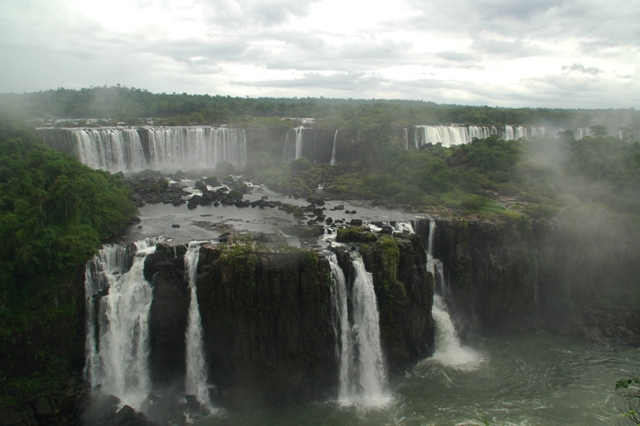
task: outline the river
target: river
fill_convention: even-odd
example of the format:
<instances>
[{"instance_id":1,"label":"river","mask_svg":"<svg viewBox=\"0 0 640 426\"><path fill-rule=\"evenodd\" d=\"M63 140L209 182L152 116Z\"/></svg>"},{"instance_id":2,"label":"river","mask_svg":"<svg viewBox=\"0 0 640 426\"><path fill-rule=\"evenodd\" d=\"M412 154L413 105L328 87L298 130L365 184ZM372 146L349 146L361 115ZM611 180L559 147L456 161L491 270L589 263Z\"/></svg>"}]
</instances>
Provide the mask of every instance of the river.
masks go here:
<instances>
[{"instance_id":1,"label":"river","mask_svg":"<svg viewBox=\"0 0 640 426\"><path fill-rule=\"evenodd\" d=\"M601 346L582 343L540 332L526 335L483 338L470 344L479 359L454 367L429 359L424 360L407 373L406 377L391 385L393 399L389 406L375 410L362 410L355 407L345 408L334 402L292 407L281 409L226 411L219 416L200 421L198 425L274 425L282 426L305 425L329 426L340 425L483 425L483 418L491 425L626 425L622 413L627 410L625 400L614 393L615 381L640 373L640 349L623 346Z\"/></svg>"}]
</instances>

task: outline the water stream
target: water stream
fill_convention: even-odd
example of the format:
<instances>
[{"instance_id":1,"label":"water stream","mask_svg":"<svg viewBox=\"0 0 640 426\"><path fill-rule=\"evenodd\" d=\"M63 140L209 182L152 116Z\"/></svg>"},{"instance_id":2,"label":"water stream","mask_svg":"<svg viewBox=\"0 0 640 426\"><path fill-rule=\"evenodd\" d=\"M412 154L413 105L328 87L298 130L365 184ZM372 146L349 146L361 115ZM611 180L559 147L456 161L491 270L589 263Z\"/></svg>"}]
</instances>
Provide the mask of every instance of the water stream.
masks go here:
<instances>
[{"instance_id":1,"label":"water stream","mask_svg":"<svg viewBox=\"0 0 640 426\"><path fill-rule=\"evenodd\" d=\"M135 254L131 268L127 271L127 263L126 248L115 246L104 246L92 262L93 267L86 269L85 286L88 295L87 304L94 305L87 312L87 360L85 375L93 386L100 385L103 393L112 394L120 398L122 404L127 404L138 410L150 390L149 367L148 363L149 351L149 314L152 298L152 288L143 276L144 261L147 255L155 252L155 241L143 240L135 244Z\"/></svg>"},{"instance_id":2,"label":"water stream","mask_svg":"<svg viewBox=\"0 0 640 426\"><path fill-rule=\"evenodd\" d=\"M209 394L202 336L202 330L201 319L197 296L197 268L198 264L200 247L203 243L194 241L189 243L187 252L184 257L186 272L191 291L188 318L188 324L186 334L186 372L185 389L187 394L191 395L195 395L198 401L211 411L212 405Z\"/></svg>"}]
</instances>

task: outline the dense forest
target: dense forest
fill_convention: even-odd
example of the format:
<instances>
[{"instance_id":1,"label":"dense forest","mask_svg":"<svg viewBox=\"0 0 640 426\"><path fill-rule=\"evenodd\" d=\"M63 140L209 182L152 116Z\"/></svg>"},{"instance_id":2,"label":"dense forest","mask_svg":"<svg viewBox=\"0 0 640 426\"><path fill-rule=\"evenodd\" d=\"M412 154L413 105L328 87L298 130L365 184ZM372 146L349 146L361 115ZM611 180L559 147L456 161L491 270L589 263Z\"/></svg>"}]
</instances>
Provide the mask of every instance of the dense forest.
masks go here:
<instances>
[{"instance_id":1,"label":"dense forest","mask_svg":"<svg viewBox=\"0 0 640 426\"><path fill-rule=\"evenodd\" d=\"M640 128L640 112L633 109L623 110L579 110L536 108L501 108L484 106L440 105L432 102L399 100L370 100L307 98L249 98L212 95L169 94L165 93L155 94L145 90L121 86L109 87L104 86L75 90L62 88L35 93L15 94L0 94L0 111L10 112L25 118L54 119L70 118L79 119L109 119L111 123L124 122L131 125L147 124L146 118L156 118L155 124L171 125L186 124L218 124L253 125L255 119L292 117L324 119L329 123L342 120L362 107L377 105L387 111L394 125L400 126L454 123L473 125L527 124L554 127L587 127L604 123L611 128Z\"/></svg>"},{"instance_id":2,"label":"dense forest","mask_svg":"<svg viewBox=\"0 0 640 426\"><path fill-rule=\"evenodd\" d=\"M90 258L96 253L101 241L118 232L131 221L138 211L129 199L130 190L121 177L103 171L90 169L68 155L55 151L40 142L30 128L0 116L0 361L0 403L4 404L12 402L4 399L24 394L33 395L64 385L58 379L68 375L72 367L64 353L64 348L83 341L76 333L78 303L71 296L79 272ZM3 365L8 365L12 356L13 371L4 371ZM23 365L28 371L15 371L16 365Z\"/></svg>"}]
</instances>

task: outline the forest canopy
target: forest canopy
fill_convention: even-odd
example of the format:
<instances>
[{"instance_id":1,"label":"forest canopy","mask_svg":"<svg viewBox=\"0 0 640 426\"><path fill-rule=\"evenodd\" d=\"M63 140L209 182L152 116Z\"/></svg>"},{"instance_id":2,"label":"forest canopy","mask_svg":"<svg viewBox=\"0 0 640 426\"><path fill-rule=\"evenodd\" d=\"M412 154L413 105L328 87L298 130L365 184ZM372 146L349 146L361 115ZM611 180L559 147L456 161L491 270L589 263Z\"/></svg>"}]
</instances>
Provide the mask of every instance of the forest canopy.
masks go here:
<instances>
[{"instance_id":1,"label":"forest canopy","mask_svg":"<svg viewBox=\"0 0 640 426\"><path fill-rule=\"evenodd\" d=\"M37 282L43 281L48 274L60 272L82 265L93 256L102 240L120 231L136 213L136 209L129 199L129 188L121 177L85 166L69 155L55 151L40 142L29 129L4 117L0 117L0 325L3 317L14 304L20 304L38 288Z\"/></svg>"}]
</instances>

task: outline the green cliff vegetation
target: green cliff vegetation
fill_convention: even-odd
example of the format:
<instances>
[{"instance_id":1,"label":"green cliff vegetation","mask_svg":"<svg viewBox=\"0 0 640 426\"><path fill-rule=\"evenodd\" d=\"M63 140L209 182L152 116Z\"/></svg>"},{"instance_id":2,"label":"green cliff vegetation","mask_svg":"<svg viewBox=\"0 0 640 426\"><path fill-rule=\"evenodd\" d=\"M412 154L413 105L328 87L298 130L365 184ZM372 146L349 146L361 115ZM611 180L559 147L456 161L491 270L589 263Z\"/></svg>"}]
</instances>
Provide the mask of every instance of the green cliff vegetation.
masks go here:
<instances>
[{"instance_id":1,"label":"green cliff vegetation","mask_svg":"<svg viewBox=\"0 0 640 426\"><path fill-rule=\"evenodd\" d=\"M1 391L19 395L22 391L33 394L50 386L52 378L67 374L77 346L82 347L83 336L77 335L78 310L83 307L82 283L78 284L80 269L96 252L101 240L113 235L125 227L136 213L136 208L129 200L129 189L122 178L103 171L93 170L81 164L73 157L54 151L41 143L31 131L4 117L0 117L0 385Z\"/></svg>"}]
</instances>

